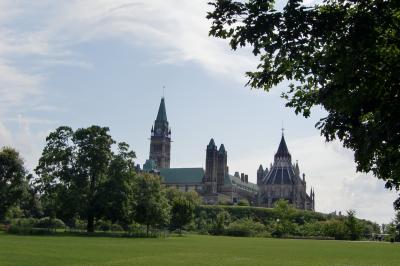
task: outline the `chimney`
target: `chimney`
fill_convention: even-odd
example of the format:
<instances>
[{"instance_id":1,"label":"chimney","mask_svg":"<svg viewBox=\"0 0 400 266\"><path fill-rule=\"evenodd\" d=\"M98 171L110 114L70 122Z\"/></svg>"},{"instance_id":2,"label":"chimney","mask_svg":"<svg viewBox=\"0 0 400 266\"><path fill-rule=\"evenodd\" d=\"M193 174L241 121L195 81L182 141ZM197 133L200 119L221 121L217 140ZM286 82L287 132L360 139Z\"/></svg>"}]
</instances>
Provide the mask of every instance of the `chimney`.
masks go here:
<instances>
[{"instance_id":1,"label":"chimney","mask_svg":"<svg viewBox=\"0 0 400 266\"><path fill-rule=\"evenodd\" d=\"M240 178L239 172L235 172L234 176L238 178Z\"/></svg>"},{"instance_id":2,"label":"chimney","mask_svg":"<svg viewBox=\"0 0 400 266\"><path fill-rule=\"evenodd\" d=\"M248 175L245 175L245 182L248 183Z\"/></svg>"},{"instance_id":3,"label":"chimney","mask_svg":"<svg viewBox=\"0 0 400 266\"><path fill-rule=\"evenodd\" d=\"M241 181L244 182L245 182L245 177L244 173L241 173Z\"/></svg>"}]
</instances>

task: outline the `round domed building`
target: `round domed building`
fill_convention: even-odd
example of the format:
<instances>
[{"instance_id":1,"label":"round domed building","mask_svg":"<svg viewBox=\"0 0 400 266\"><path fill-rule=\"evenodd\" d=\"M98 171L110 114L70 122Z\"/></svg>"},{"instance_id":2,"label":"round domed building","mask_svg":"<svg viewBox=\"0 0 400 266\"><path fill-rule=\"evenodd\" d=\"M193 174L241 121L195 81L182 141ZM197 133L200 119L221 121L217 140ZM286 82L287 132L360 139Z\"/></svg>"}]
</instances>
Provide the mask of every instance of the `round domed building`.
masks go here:
<instances>
[{"instance_id":1,"label":"round domed building","mask_svg":"<svg viewBox=\"0 0 400 266\"><path fill-rule=\"evenodd\" d=\"M286 200L295 207L299 209L310 210L314 211L315 207L315 192L311 189L309 196L306 191L306 186L305 175L303 174L301 179L298 163L292 165L291 155L287 147L283 132L282 137L277 151L274 157L274 162L269 169L263 169L261 164L257 172L257 184L259 187L259 206L274 207L275 202L281 199Z\"/></svg>"}]
</instances>

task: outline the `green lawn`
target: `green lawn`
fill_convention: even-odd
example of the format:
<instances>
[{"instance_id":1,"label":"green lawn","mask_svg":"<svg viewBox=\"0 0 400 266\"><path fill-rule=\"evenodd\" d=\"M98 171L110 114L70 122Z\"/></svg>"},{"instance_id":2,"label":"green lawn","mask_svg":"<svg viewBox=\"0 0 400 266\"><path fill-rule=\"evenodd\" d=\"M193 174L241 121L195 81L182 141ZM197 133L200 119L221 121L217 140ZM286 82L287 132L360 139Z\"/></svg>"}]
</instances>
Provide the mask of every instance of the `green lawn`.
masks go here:
<instances>
[{"instance_id":1,"label":"green lawn","mask_svg":"<svg viewBox=\"0 0 400 266\"><path fill-rule=\"evenodd\" d=\"M145 239L98 237L58 236L20 236L0 234L0 265L139 265L245 265L277 265L281 266L290 265L400 265L400 245L387 243L305 240L288 240L257 238L239 238L189 235L182 237L171 237L163 239Z\"/></svg>"}]
</instances>

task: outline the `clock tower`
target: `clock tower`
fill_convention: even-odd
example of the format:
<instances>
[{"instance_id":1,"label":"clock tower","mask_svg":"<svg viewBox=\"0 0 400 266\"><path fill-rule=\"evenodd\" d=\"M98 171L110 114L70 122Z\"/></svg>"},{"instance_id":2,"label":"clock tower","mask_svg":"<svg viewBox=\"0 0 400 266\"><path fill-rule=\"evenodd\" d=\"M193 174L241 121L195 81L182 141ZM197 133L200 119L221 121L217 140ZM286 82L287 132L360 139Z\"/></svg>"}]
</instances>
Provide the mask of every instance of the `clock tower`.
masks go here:
<instances>
[{"instance_id":1,"label":"clock tower","mask_svg":"<svg viewBox=\"0 0 400 266\"><path fill-rule=\"evenodd\" d=\"M149 159L155 162L158 170L162 168L170 168L170 158L171 136L171 129L169 128L169 124L167 118L165 105L165 101L164 96L161 100L158 112L157 117L151 130L150 152Z\"/></svg>"}]
</instances>

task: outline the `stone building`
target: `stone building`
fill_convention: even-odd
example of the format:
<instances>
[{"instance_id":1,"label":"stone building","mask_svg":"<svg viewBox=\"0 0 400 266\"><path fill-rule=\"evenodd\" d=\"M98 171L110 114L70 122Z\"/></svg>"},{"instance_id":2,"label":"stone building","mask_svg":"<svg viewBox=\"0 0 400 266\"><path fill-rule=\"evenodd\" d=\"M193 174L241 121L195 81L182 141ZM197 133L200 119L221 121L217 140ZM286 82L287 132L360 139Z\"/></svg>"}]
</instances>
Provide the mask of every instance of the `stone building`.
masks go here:
<instances>
[{"instance_id":1,"label":"stone building","mask_svg":"<svg viewBox=\"0 0 400 266\"><path fill-rule=\"evenodd\" d=\"M223 144L220 145L219 150L215 144L214 139L211 139L206 149L206 165L205 174L203 180L204 187L202 194L204 201L209 204L215 204L219 202L223 202L238 203L240 200L245 199L255 206L257 203L258 189L257 185L248 181L248 176L242 173L240 178L238 171L234 175L230 175L227 163L227 152Z\"/></svg>"},{"instance_id":2,"label":"stone building","mask_svg":"<svg viewBox=\"0 0 400 266\"><path fill-rule=\"evenodd\" d=\"M288 150L284 136L282 132L282 137L277 151L274 157L274 161L269 170L267 167L264 171L262 164L257 171L257 184L260 190L259 197L259 206L273 207L276 201L283 199L287 200L297 208L307 210L315 210L315 192L311 189L310 194L307 194L306 189L306 183L304 172L301 179L298 162L292 165L291 155Z\"/></svg>"},{"instance_id":3,"label":"stone building","mask_svg":"<svg viewBox=\"0 0 400 266\"><path fill-rule=\"evenodd\" d=\"M260 166L257 172L257 185L250 182L247 174L237 172L233 175L229 174L228 159L228 154L223 143L218 148L215 142L212 138L206 148L205 169L203 167L175 168L170 168L171 148L171 130L167 118L164 98L162 97L157 116L151 131L149 158L143 166L143 171L159 174L162 178L164 185L168 187L174 187L182 191L196 191L203 199L204 203L209 204L217 204L221 202L226 202L234 204L238 203L241 199L246 199L251 205L258 206L273 207L275 202L280 199L286 199L296 207L301 209L314 210L315 205L314 200L315 195L312 189L309 196L306 192L306 187L305 174L301 180L298 163L292 164L290 155L283 134L277 153L275 154L274 163L269 170Z\"/></svg>"},{"instance_id":4,"label":"stone building","mask_svg":"<svg viewBox=\"0 0 400 266\"><path fill-rule=\"evenodd\" d=\"M256 205L258 186L248 181L248 176L242 173L241 178L237 172L234 176L229 174L229 170L227 164L227 151L222 143L218 150L212 138L206 149L206 164L205 171L202 167L180 168L170 168L171 136L171 130L167 119L165 103L165 99L162 97L157 116L151 131L149 158L143 166L143 171L150 172L158 174L162 177L164 185L168 187L175 187L183 191L197 191L206 204L216 204L219 202L238 202L242 199L245 199Z\"/></svg>"}]
</instances>

